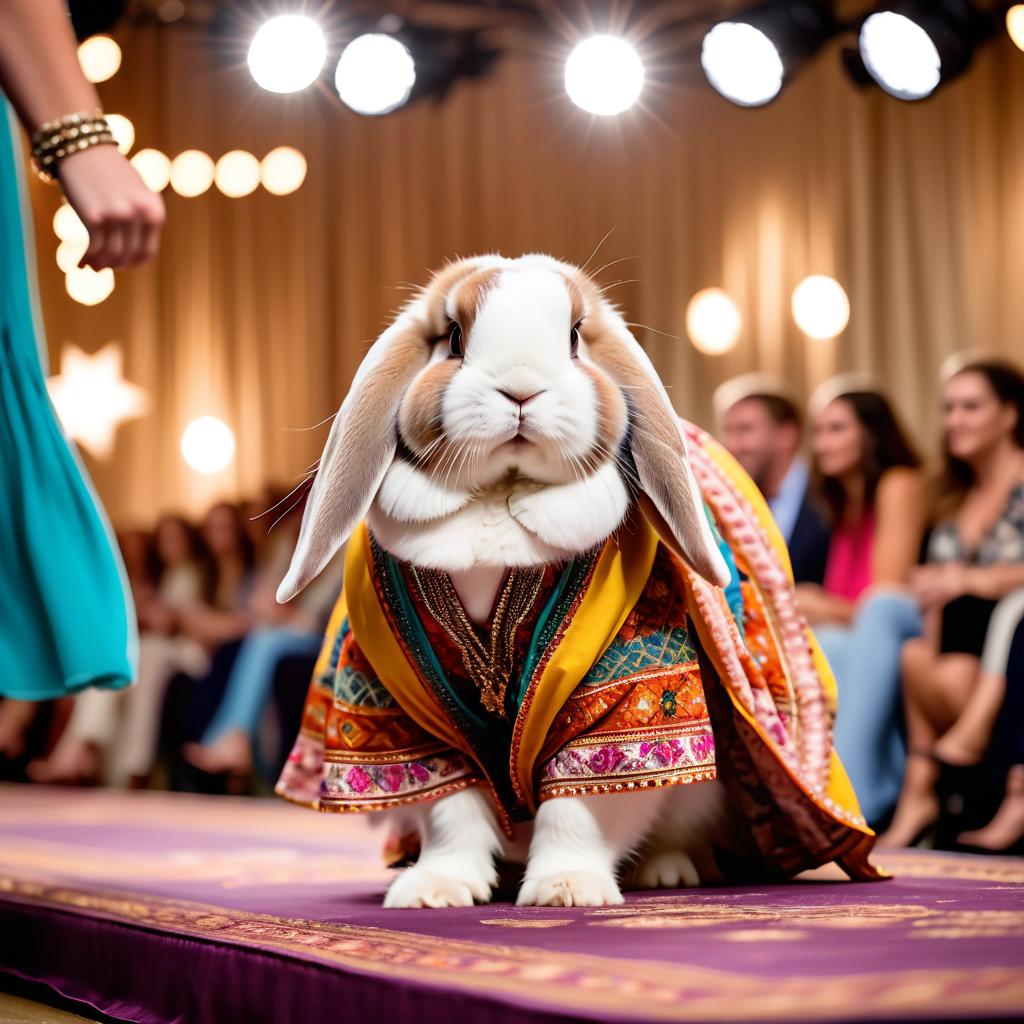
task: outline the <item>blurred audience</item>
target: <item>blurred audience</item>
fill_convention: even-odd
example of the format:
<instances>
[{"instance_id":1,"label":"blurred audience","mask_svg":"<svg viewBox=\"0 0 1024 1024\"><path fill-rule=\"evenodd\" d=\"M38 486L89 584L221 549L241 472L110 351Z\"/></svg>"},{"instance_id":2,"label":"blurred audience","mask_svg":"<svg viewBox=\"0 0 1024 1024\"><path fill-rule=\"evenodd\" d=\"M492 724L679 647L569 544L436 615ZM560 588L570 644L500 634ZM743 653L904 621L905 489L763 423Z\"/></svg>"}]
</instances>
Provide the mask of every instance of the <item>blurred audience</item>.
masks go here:
<instances>
[{"instance_id":1,"label":"blurred audience","mask_svg":"<svg viewBox=\"0 0 1024 1024\"><path fill-rule=\"evenodd\" d=\"M823 583L829 542L828 526L820 508L809 493L810 469L801 452L803 427L800 410L783 383L766 374L747 374L730 380L719 387L714 395L714 406L725 446L750 475L764 496L789 550L795 581Z\"/></svg>"},{"instance_id":2,"label":"blurred audience","mask_svg":"<svg viewBox=\"0 0 1024 1024\"><path fill-rule=\"evenodd\" d=\"M978 360L959 365L945 383L943 417L944 465L932 497L926 564L914 573L913 586L926 619L925 636L906 643L903 650L903 688L909 756L898 805L890 828L882 838L889 845L910 845L935 824L941 809L936 787L943 762L954 767L975 765L984 757L1006 690L1009 649L1024 607L1020 588L1024 587L1024 376L1016 367L1001 361ZM1010 787L1017 787L1019 772L1011 772Z\"/></svg>"},{"instance_id":3,"label":"blurred audience","mask_svg":"<svg viewBox=\"0 0 1024 1024\"><path fill-rule=\"evenodd\" d=\"M891 812L899 791L905 756L901 727L900 690L900 650L905 641L921 632L920 612L908 585L921 545L923 492L920 458L885 397L860 378L848 375L825 382L811 397L814 488L826 508L832 530L823 585L798 584L798 599L835 674L838 688L838 709L834 729L835 743L870 823L877 824Z\"/></svg>"}]
</instances>

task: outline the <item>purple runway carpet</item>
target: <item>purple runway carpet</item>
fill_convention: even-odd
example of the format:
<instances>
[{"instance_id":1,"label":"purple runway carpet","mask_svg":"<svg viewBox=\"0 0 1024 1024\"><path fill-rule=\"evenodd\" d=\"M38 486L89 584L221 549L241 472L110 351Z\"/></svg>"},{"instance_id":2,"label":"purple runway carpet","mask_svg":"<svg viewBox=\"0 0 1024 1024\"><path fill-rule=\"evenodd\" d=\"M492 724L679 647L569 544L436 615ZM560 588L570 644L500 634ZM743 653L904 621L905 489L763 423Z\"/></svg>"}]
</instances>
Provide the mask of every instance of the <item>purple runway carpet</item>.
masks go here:
<instances>
[{"instance_id":1,"label":"purple runway carpet","mask_svg":"<svg viewBox=\"0 0 1024 1024\"><path fill-rule=\"evenodd\" d=\"M908 852L877 857L897 878L885 883L853 884L825 871L787 885L632 893L623 907L595 909L515 908L507 902L455 910L384 911L380 900L389 875L380 866L380 836L360 817L320 815L276 801L0 786L0 969L128 1021L311 1024L442 1021L446 1024L576 1021L794 1022L1015 1019L1024 1015L1024 861Z\"/></svg>"}]
</instances>

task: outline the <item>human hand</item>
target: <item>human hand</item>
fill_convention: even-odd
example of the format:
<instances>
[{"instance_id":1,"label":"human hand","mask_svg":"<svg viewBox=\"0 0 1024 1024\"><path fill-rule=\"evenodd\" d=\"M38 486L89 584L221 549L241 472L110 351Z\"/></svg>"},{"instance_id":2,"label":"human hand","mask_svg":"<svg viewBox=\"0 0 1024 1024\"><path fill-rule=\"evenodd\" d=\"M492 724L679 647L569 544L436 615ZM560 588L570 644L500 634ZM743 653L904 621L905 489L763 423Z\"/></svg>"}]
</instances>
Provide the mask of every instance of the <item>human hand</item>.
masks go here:
<instances>
[{"instance_id":1,"label":"human hand","mask_svg":"<svg viewBox=\"0 0 1024 1024\"><path fill-rule=\"evenodd\" d=\"M59 164L59 179L68 201L89 232L89 245L79 265L88 265L94 269L127 267L145 262L156 254L165 217L164 205L160 196L150 191L126 158L113 145L97 145L67 156Z\"/></svg>"},{"instance_id":2,"label":"human hand","mask_svg":"<svg viewBox=\"0 0 1024 1024\"><path fill-rule=\"evenodd\" d=\"M910 582L923 610L940 607L967 591L967 568L963 563L950 562L934 565L923 566L916 569Z\"/></svg>"}]
</instances>

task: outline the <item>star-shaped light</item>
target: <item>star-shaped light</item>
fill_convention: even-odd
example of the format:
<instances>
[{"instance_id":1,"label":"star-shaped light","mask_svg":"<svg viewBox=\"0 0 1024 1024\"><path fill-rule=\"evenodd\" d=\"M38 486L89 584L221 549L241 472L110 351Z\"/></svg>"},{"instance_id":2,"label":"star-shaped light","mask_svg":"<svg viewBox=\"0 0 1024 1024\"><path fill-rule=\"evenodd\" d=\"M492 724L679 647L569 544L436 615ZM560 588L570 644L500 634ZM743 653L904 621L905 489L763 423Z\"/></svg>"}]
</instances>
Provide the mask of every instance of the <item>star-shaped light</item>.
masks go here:
<instances>
[{"instance_id":1,"label":"star-shaped light","mask_svg":"<svg viewBox=\"0 0 1024 1024\"><path fill-rule=\"evenodd\" d=\"M66 433L97 458L106 459L112 452L116 430L121 423L143 415L149 410L149 395L144 389L124 380L122 376L122 353L118 343L110 342L94 354L89 354L74 345L66 345L61 355L61 372L50 377L47 383L49 393Z\"/></svg>"}]
</instances>

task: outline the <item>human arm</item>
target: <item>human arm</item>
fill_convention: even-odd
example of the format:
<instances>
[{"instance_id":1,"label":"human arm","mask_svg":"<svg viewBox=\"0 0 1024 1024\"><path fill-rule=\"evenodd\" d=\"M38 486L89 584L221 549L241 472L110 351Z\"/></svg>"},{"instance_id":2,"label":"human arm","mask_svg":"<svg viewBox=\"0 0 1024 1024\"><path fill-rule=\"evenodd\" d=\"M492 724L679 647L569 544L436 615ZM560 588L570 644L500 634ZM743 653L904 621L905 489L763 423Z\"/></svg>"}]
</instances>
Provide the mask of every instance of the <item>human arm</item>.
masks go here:
<instances>
[{"instance_id":1,"label":"human arm","mask_svg":"<svg viewBox=\"0 0 1024 1024\"><path fill-rule=\"evenodd\" d=\"M4 0L0 5L0 86L11 101L30 135L44 124L73 113L96 110L101 105L96 90L85 78L78 63L74 34L62 0ZM64 157L57 166L60 183L70 203L89 231L89 246L81 261L95 269L133 265L151 258L157 251L164 214L163 201L146 187L130 163L111 145L98 145Z\"/></svg>"},{"instance_id":2,"label":"human arm","mask_svg":"<svg viewBox=\"0 0 1024 1024\"><path fill-rule=\"evenodd\" d=\"M922 482L918 471L901 467L887 471L879 482L875 498L875 526L872 548L871 568L872 586L906 586L909 582L920 550L923 516L923 497Z\"/></svg>"}]
</instances>

